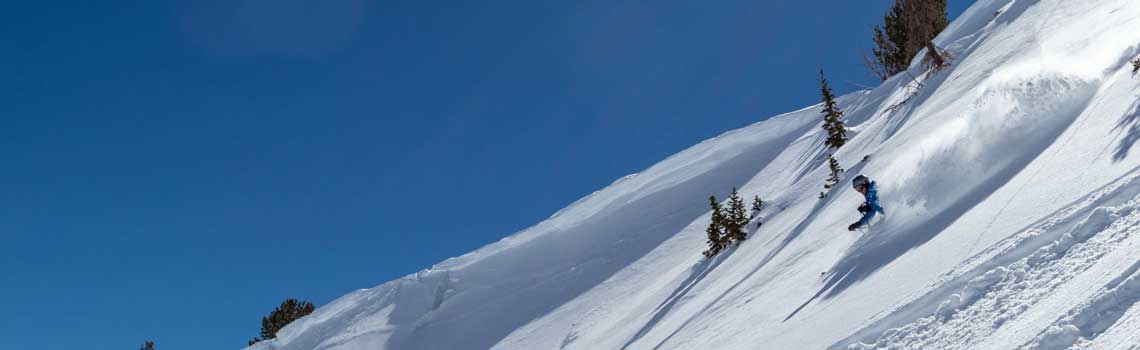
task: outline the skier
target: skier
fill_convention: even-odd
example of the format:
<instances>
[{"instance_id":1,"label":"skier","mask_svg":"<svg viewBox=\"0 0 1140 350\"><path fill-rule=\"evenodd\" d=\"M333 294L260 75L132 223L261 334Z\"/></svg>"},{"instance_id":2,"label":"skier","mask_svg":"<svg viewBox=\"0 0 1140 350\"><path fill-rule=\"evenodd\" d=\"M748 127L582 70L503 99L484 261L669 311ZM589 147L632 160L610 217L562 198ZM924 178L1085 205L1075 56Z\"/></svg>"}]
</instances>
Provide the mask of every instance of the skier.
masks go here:
<instances>
[{"instance_id":1,"label":"skier","mask_svg":"<svg viewBox=\"0 0 1140 350\"><path fill-rule=\"evenodd\" d=\"M852 181L852 185L855 190L864 195L865 202L856 209L863 215L860 220L848 226L848 231L853 231L858 228L866 226L875 215L875 212L886 215L883 209L878 202L876 183L872 181L863 175L858 175Z\"/></svg>"}]
</instances>

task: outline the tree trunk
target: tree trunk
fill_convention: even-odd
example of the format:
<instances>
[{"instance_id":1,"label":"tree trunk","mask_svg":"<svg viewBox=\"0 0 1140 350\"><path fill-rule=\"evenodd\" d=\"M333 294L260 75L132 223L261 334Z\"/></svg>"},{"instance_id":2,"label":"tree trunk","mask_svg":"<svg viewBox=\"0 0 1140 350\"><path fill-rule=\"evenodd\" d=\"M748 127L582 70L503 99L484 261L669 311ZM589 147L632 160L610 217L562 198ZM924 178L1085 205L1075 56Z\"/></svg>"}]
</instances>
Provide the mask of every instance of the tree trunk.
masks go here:
<instances>
[{"instance_id":1,"label":"tree trunk","mask_svg":"<svg viewBox=\"0 0 1140 350\"><path fill-rule=\"evenodd\" d=\"M926 42L926 47L928 51L928 57L930 57L932 61L934 68L939 68L943 67L945 63L944 59L931 40Z\"/></svg>"}]
</instances>

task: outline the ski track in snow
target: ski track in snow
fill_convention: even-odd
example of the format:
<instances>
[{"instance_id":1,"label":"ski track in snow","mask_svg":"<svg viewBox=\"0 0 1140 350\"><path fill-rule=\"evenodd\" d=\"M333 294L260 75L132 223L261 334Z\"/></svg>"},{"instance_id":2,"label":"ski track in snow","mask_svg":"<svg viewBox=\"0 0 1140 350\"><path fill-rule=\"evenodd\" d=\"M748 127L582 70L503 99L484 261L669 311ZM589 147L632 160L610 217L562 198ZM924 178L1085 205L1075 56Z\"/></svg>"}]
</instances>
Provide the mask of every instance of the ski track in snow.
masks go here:
<instances>
[{"instance_id":1,"label":"ski track in snow","mask_svg":"<svg viewBox=\"0 0 1140 350\"><path fill-rule=\"evenodd\" d=\"M1090 299L1071 311L1055 324L1051 326L1029 344L1021 348L1027 350L1097 349L1091 345L1099 336L1122 319L1127 311L1140 301L1140 259L1122 274L1108 284Z\"/></svg>"},{"instance_id":2,"label":"ski track in snow","mask_svg":"<svg viewBox=\"0 0 1140 350\"><path fill-rule=\"evenodd\" d=\"M1018 242L1005 253L1015 255L1026 250L1027 238L1050 236L1050 231L1063 230L1069 226L1061 225L1080 213L1086 216L1057 239L1010 264L990 268L961 286L948 282L943 289L957 290L940 302L933 314L885 331L872 343L854 343L845 348L853 350L952 349L974 349L980 340L992 334L1004 324L1020 315L1123 244L1138 239L1132 234L1140 230L1140 181L1135 181L1138 175L1132 175L1092 196L1093 200L1079 203L1063 211L1062 217L1055 217L1008 240ZM1065 349L1076 343L1086 343L1118 320L1130 306L1140 300L1140 259L1083 306L1079 307L1024 348L1028 350L1050 350ZM1096 206L1101 203L1120 200L1120 196L1130 198L1127 203L1117 206ZM993 259L998 260L1006 256L999 255Z\"/></svg>"}]
</instances>

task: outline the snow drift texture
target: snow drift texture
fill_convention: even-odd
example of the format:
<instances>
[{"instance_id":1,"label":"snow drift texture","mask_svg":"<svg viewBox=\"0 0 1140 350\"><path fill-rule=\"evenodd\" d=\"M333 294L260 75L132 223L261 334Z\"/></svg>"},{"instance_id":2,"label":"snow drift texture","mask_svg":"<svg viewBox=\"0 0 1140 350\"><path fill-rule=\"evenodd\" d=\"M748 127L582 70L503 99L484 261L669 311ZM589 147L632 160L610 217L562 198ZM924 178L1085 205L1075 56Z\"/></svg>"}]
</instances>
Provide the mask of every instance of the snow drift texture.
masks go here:
<instances>
[{"instance_id":1,"label":"snow drift texture","mask_svg":"<svg viewBox=\"0 0 1140 350\"><path fill-rule=\"evenodd\" d=\"M917 86L909 76L923 73L919 63L875 89L841 97L853 138L835 155L851 176L864 172L878 181L887 218L869 231L851 233L842 229L856 218L861 196L841 185L825 199L816 199L827 173L818 105L783 115L710 139L576 202L541 223L478 250L397 280L348 294L280 331L278 338L251 347L276 350L481 349L1140 349L1140 158L1133 149L1140 136L1140 79L1132 78L1128 61L1140 55L1140 3L1133 0L980 0L935 40L954 59L951 65ZM761 214L764 225L742 244L712 259L703 259L708 194L722 196L735 185L748 198L759 193L768 203Z\"/></svg>"}]
</instances>

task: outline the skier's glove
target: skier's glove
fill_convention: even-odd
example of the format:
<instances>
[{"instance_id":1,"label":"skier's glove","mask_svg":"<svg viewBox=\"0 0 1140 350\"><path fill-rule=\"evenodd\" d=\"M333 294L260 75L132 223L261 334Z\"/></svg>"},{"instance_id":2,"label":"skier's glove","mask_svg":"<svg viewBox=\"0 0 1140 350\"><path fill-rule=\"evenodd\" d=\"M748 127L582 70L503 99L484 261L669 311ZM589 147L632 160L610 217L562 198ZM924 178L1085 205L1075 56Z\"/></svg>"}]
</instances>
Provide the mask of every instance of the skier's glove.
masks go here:
<instances>
[{"instance_id":1,"label":"skier's glove","mask_svg":"<svg viewBox=\"0 0 1140 350\"><path fill-rule=\"evenodd\" d=\"M858 212L862 213L866 213L870 211L872 211L871 210L870 206L866 203L863 203L857 208Z\"/></svg>"},{"instance_id":2,"label":"skier's glove","mask_svg":"<svg viewBox=\"0 0 1140 350\"><path fill-rule=\"evenodd\" d=\"M858 222L855 222L848 226L848 229L849 231L853 231L859 228L862 225Z\"/></svg>"}]
</instances>

